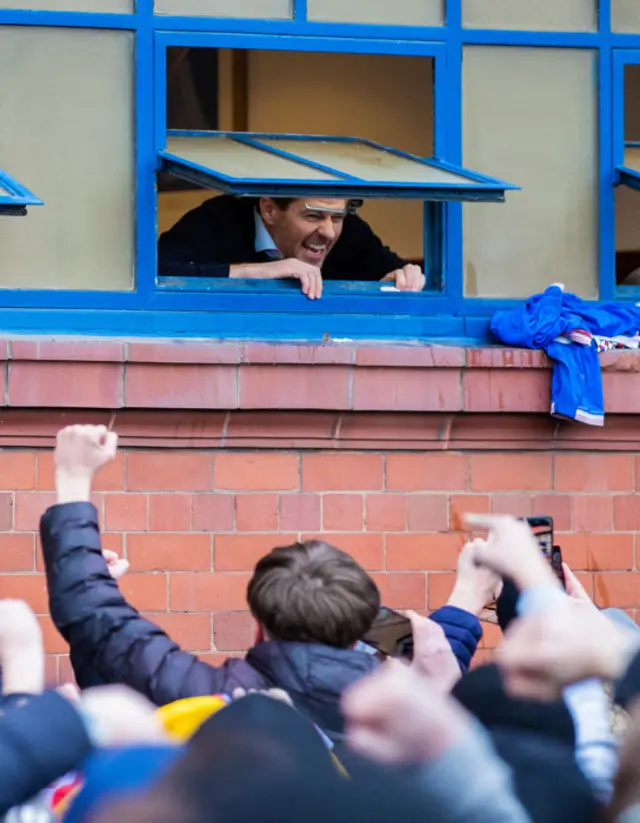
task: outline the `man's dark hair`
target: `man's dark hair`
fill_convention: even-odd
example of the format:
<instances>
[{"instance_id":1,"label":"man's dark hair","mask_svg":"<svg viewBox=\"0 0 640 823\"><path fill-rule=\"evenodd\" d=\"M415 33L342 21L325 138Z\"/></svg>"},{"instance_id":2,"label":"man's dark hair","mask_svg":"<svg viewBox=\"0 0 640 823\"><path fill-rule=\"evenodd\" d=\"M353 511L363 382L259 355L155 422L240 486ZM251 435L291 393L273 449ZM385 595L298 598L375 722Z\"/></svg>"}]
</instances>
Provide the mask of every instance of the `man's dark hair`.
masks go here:
<instances>
[{"instance_id":1,"label":"man's dark hair","mask_svg":"<svg viewBox=\"0 0 640 823\"><path fill-rule=\"evenodd\" d=\"M295 198L274 197L270 198L281 211L286 211L292 203L299 199L305 199L303 198ZM347 199L346 204L346 214L354 214L362 205L362 200L354 199Z\"/></svg>"},{"instance_id":2,"label":"man's dark hair","mask_svg":"<svg viewBox=\"0 0 640 823\"><path fill-rule=\"evenodd\" d=\"M376 584L352 557L329 544L321 541L307 541L275 549L259 561L248 586L247 597L251 612L272 640L317 643L340 648L348 648L364 636L374 622L380 607L380 595Z\"/></svg>"}]
</instances>

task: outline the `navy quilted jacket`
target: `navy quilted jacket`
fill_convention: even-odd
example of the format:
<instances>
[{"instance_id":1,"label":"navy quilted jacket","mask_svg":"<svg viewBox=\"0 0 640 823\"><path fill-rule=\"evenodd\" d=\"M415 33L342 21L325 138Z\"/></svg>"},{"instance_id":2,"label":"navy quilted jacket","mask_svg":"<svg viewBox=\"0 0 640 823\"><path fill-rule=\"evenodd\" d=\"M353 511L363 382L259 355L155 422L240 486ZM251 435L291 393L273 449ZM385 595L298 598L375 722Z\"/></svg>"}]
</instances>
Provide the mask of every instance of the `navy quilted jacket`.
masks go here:
<instances>
[{"instance_id":1,"label":"navy quilted jacket","mask_svg":"<svg viewBox=\"0 0 640 823\"><path fill-rule=\"evenodd\" d=\"M159 706L187 697L232 692L234 688L259 689L277 686L287 690L300 710L328 731L340 732L342 725L338 704L342 691L376 667L376 659L363 652L304 643L264 642L251 649L244 659L230 658L219 668L203 662L194 654L184 651L158 626L145 618L123 598L102 557L97 512L91 503L71 503L50 507L41 520L41 538L47 577L51 615L56 626L70 646L71 660L78 685L83 688L102 683L125 683L143 694ZM432 615L444 628L463 670L467 668L481 635L480 625L474 616L451 607L445 607Z\"/></svg>"}]
</instances>

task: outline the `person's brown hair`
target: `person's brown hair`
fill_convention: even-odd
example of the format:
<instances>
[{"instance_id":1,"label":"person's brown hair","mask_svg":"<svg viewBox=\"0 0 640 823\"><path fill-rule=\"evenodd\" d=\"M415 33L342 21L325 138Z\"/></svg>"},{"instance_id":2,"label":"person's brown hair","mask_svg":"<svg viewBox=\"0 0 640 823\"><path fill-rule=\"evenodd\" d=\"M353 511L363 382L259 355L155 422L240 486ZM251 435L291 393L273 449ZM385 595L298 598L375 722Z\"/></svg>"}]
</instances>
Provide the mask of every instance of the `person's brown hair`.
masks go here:
<instances>
[{"instance_id":1,"label":"person's brown hair","mask_svg":"<svg viewBox=\"0 0 640 823\"><path fill-rule=\"evenodd\" d=\"M340 648L348 648L364 636L373 623L380 607L380 593L375 583L353 558L328 543L320 541L307 541L275 549L259 561L248 586L247 597L252 614L272 639L283 641L312 642Z\"/></svg>"},{"instance_id":2,"label":"person's brown hair","mask_svg":"<svg viewBox=\"0 0 640 823\"><path fill-rule=\"evenodd\" d=\"M301 198L272 197L271 199L281 211L286 211L292 203ZM355 214L360 207L362 206L363 202L361 199L347 199L346 204L346 214ZM258 211L260 211L259 205L260 201L260 197L256 200Z\"/></svg>"}]
</instances>

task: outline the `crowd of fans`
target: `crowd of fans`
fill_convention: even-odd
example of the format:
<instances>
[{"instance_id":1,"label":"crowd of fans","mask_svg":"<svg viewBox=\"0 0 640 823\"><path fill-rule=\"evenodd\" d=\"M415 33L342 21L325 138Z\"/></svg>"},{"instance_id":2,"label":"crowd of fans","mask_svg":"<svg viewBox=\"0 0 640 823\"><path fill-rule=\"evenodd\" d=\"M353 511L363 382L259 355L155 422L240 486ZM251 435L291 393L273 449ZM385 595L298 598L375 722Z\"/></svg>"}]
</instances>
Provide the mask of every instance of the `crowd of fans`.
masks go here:
<instances>
[{"instance_id":1,"label":"crowd of fans","mask_svg":"<svg viewBox=\"0 0 640 823\"><path fill-rule=\"evenodd\" d=\"M469 515L470 540L460 553L457 578L447 605L427 617L412 613L413 649L412 659L390 658L382 662L359 644L378 616L381 596L373 580L350 556L319 540L275 549L260 560L247 589L247 602L256 622L256 643L243 659L231 658L217 668L180 649L159 627L142 617L121 595L116 581L127 569L127 561L101 549L97 512L90 501L93 474L116 455L117 437L103 427L72 426L59 433L55 452L57 503L42 516L41 533L52 619L68 644L77 685L46 690L41 633L35 616L23 601L0 601L0 660L3 694L0 709L0 811L5 822L146 823L425 821L436 823L548 823L569 821L640 822L640 631L624 613L598 609L566 565L564 592L526 523L510 517ZM469 669L483 630L477 616L497 596L497 616L505 636L494 664ZM629 712L623 735L613 733L614 705Z\"/></svg>"}]
</instances>

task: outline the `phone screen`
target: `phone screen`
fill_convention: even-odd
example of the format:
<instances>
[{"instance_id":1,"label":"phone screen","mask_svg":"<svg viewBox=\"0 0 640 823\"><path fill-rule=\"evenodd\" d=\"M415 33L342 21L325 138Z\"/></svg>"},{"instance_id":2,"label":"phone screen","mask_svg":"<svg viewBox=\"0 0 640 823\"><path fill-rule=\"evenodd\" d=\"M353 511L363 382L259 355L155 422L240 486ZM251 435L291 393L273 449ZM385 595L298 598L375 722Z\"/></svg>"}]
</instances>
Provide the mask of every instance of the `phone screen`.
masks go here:
<instances>
[{"instance_id":1,"label":"phone screen","mask_svg":"<svg viewBox=\"0 0 640 823\"><path fill-rule=\"evenodd\" d=\"M376 654L380 657L394 657L399 656L413 659L413 639L411 622L407 617L383 606L379 611L374 624L361 641L362 645L368 647L361 650Z\"/></svg>"},{"instance_id":2,"label":"phone screen","mask_svg":"<svg viewBox=\"0 0 640 823\"><path fill-rule=\"evenodd\" d=\"M553 518L549 516L538 516L525 518L535 537L541 550L561 584L566 590L566 585L562 563L562 554L559 546L554 545L554 537ZM484 608L494 610L497 608L497 601L495 599Z\"/></svg>"}]
</instances>

